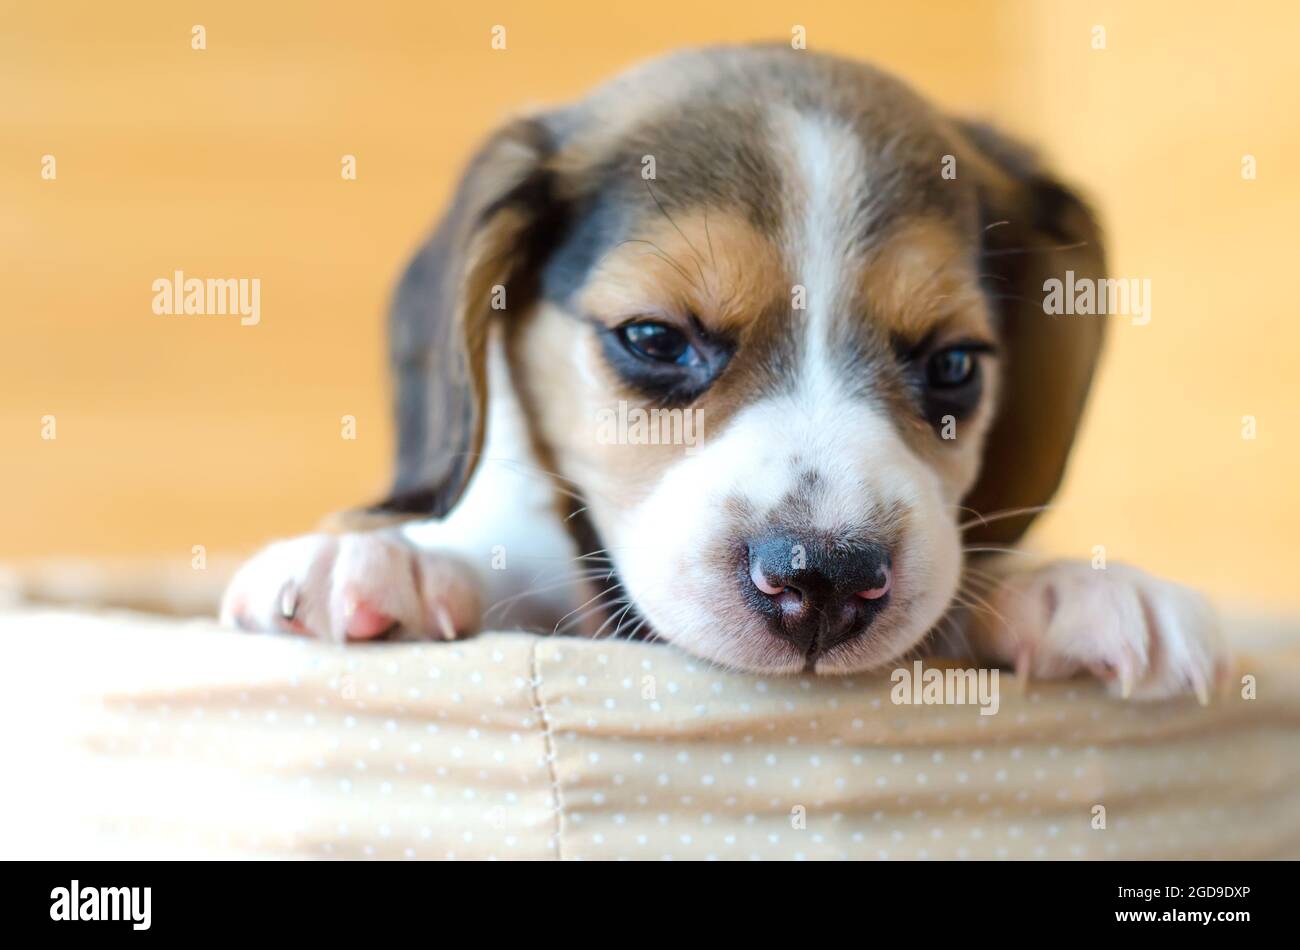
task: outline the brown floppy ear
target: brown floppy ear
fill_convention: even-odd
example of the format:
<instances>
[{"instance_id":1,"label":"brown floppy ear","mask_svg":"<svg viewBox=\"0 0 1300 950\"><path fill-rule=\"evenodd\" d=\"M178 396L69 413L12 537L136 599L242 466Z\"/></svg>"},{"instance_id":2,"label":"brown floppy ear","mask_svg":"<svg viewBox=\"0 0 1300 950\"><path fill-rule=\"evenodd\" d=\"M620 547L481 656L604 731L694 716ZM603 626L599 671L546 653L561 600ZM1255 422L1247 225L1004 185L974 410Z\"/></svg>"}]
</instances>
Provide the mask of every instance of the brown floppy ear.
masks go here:
<instances>
[{"instance_id":1,"label":"brown floppy ear","mask_svg":"<svg viewBox=\"0 0 1300 950\"><path fill-rule=\"evenodd\" d=\"M473 158L443 219L406 268L391 305L389 327L398 449L396 477L388 496L370 508L334 516L330 528L358 530L420 517L443 517L459 500L478 462L483 445L487 403L486 348L490 319L494 309L522 310L536 289L531 270L544 231L553 224L552 180L546 164L552 150L550 134L540 120L526 119L511 123L493 135Z\"/></svg>"},{"instance_id":2,"label":"brown floppy ear","mask_svg":"<svg viewBox=\"0 0 1300 950\"><path fill-rule=\"evenodd\" d=\"M1077 196L1041 171L1031 153L983 126L960 125L968 143L979 183L984 230L981 268L1000 329L1003 374L998 413L989 435L979 479L962 504L990 520L974 523L966 533L967 541L1005 545L1019 540L1037 513L994 518L1002 513L1045 506L1059 486L1103 340L1106 316L1049 314L1044 310L1045 282L1053 278L1064 281L1069 270L1077 279L1101 280L1106 272L1099 227L1092 213Z\"/></svg>"}]
</instances>

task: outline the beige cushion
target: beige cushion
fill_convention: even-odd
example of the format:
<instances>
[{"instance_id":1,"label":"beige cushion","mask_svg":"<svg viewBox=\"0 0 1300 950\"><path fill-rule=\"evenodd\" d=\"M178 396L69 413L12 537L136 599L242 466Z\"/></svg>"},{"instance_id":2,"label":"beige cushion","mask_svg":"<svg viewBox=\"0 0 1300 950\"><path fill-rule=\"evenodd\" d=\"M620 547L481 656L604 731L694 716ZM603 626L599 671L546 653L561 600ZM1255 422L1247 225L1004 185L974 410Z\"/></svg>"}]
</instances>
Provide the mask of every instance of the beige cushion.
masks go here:
<instances>
[{"instance_id":1,"label":"beige cushion","mask_svg":"<svg viewBox=\"0 0 1300 950\"><path fill-rule=\"evenodd\" d=\"M980 716L979 707L893 705L888 677L766 678L727 673L661 645L493 634L461 643L337 647L297 638L235 634L207 622L166 620L137 614L26 609L0 614L4 670L0 845L5 857L760 858L1137 857L1300 857L1300 650L1280 646L1238 664L1257 678L1258 699L1244 700L1235 689L1205 709L1190 700L1144 706L1110 700L1090 681L1033 685L1025 695L1009 675L1001 678L999 713ZM1093 828L1096 806L1104 807L1105 829Z\"/></svg>"}]
</instances>

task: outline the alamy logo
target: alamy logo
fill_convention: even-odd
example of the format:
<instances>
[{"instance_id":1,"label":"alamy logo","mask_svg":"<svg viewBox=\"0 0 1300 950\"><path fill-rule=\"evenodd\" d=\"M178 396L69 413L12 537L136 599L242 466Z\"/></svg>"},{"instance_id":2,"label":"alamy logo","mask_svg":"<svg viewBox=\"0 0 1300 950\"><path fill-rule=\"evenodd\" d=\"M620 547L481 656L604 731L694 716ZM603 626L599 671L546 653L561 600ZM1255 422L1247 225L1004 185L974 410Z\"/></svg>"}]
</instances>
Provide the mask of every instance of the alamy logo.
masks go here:
<instances>
[{"instance_id":1,"label":"alamy logo","mask_svg":"<svg viewBox=\"0 0 1300 950\"><path fill-rule=\"evenodd\" d=\"M1044 296L1043 309L1047 315L1110 315L1131 316L1133 325L1145 325L1151 321L1151 282L1149 278L1137 279L1096 279L1076 276L1072 270L1067 270L1064 280L1055 277L1047 279L1043 285Z\"/></svg>"},{"instance_id":2,"label":"alamy logo","mask_svg":"<svg viewBox=\"0 0 1300 950\"><path fill-rule=\"evenodd\" d=\"M999 670L995 668L970 669L927 667L919 660L913 663L912 668L900 667L891 673L891 701L896 705L978 705L982 716L996 715L1000 707Z\"/></svg>"},{"instance_id":3,"label":"alamy logo","mask_svg":"<svg viewBox=\"0 0 1300 950\"><path fill-rule=\"evenodd\" d=\"M50 918L56 921L131 921L134 930L149 930L151 923L151 887L81 887L78 880L74 879L69 887L58 887L51 890Z\"/></svg>"},{"instance_id":4,"label":"alamy logo","mask_svg":"<svg viewBox=\"0 0 1300 950\"><path fill-rule=\"evenodd\" d=\"M699 446L703 433L703 411L697 408L647 409L635 406L629 407L626 401L619 401L617 408L603 407L596 411L597 441L605 445L683 445L689 453Z\"/></svg>"},{"instance_id":5,"label":"alamy logo","mask_svg":"<svg viewBox=\"0 0 1300 950\"><path fill-rule=\"evenodd\" d=\"M158 277L151 285L155 295L152 304L153 313L157 315L239 315L241 326L256 326L260 321L260 278L186 278L182 271L177 270L171 279Z\"/></svg>"}]
</instances>

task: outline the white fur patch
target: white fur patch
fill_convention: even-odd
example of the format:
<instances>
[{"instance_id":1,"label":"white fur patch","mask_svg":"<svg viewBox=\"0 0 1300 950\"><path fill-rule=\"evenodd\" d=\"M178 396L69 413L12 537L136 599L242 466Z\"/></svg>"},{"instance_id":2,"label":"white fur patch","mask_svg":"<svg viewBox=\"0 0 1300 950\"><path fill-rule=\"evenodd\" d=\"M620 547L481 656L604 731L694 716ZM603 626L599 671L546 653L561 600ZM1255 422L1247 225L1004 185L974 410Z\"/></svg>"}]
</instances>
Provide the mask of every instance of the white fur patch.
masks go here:
<instances>
[{"instance_id":1,"label":"white fur patch","mask_svg":"<svg viewBox=\"0 0 1300 950\"><path fill-rule=\"evenodd\" d=\"M519 598L523 612L493 613L488 620L499 624L506 618L521 617L520 622L543 624L552 615L557 618L564 613L576 592L556 583L560 577L575 571L578 552L554 507L555 493L549 476L532 454L523 412L496 339L489 351L489 415L482 457L461 501L445 520L414 522L403 530L409 540L422 548L452 552L474 569L482 585L484 607L489 610L511 598ZM519 597L526 591L537 589L536 597Z\"/></svg>"},{"instance_id":2,"label":"white fur patch","mask_svg":"<svg viewBox=\"0 0 1300 950\"><path fill-rule=\"evenodd\" d=\"M847 267L859 222L853 212L855 195L864 187L866 164L862 146L854 134L829 117L781 111L774 116L778 139L787 144L787 179L800 184L788 198L790 205L786 227L789 237L788 251L797 283L806 288L807 326L805 337L807 363L803 376L808 385L821 385L833 382L829 346L831 321L845 302L846 282L851 279L851 270Z\"/></svg>"}]
</instances>

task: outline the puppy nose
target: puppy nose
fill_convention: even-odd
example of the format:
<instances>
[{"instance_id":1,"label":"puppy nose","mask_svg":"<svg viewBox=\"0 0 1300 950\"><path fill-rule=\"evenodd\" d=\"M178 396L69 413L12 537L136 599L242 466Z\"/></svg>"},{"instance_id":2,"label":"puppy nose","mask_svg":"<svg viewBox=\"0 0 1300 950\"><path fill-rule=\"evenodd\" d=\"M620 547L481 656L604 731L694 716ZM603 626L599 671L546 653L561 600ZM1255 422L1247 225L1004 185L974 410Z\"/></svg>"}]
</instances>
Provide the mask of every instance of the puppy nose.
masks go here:
<instances>
[{"instance_id":1,"label":"puppy nose","mask_svg":"<svg viewBox=\"0 0 1300 950\"><path fill-rule=\"evenodd\" d=\"M886 548L878 544L777 536L755 540L748 544L748 569L751 604L767 617L774 632L791 641L807 654L820 653L865 631L876 614L886 605L893 585L891 556Z\"/></svg>"}]
</instances>

